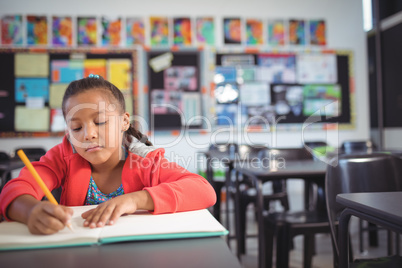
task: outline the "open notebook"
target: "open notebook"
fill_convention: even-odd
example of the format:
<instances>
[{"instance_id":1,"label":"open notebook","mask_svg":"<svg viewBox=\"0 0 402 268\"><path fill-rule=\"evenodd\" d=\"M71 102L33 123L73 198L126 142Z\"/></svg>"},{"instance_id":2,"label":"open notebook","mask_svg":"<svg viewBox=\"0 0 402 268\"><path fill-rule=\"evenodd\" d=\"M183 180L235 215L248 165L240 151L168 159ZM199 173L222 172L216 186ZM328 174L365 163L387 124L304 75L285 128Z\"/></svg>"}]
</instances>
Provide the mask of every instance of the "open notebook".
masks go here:
<instances>
[{"instance_id":1,"label":"open notebook","mask_svg":"<svg viewBox=\"0 0 402 268\"><path fill-rule=\"evenodd\" d=\"M28 249L57 247L78 246L111 243L125 241L144 240L167 239L190 238L227 235L228 231L212 216L208 210L201 210L158 215L153 215L145 211L138 211L133 214L120 217L118 221L113 225L100 228L91 229L82 225L84 221L81 217L82 213L94 207L95 206L81 206L72 208L74 212L72 220L73 232L67 228L53 235L31 235L26 225L16 222L4 222L0 223L0 250Z\"/></svg>"}]
</instances>

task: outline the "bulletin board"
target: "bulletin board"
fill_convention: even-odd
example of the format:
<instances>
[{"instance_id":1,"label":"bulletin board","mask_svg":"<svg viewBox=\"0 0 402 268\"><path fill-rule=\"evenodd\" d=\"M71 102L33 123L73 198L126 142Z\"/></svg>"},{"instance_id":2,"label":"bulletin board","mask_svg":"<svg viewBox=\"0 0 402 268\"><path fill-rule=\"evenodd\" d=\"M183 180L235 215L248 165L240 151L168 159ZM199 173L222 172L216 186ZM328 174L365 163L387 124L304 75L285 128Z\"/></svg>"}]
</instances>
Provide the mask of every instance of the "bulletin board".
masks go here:
<instances>
[{"instance_id":1,"label":"bulletin board","mask_svg":"<svg viewBox=\"0 0 402 268\"><path fill-rule=\"evenodd\" d=\"M114 84L120 89L125 97L127 111L131 114L137 114L136 108L137 94L137 51L132 49L81 48L72 49L56 48L52 49L38 48L0 48L0 78L2 82L0 89L0 137L36 137L59 136L64 135L65 124L61 109L61 101L65 90L71 81L85 77L91 73L100 75Z\"/></svg>"},{"instance_id":2,"label":"bulletin board","mask_svg":"<svg viewBox=\"0 0 402 268\"><path fill-rule=\"evenodd\" d=\"M201 87L201 74L200 51L196 50L186 51L170 51L155 50L147 52L147 68L149 120L153 130L178 130L184 127L188 129L202 129L202 120L196 117L203 115Z\"/></svg>"},{"instance_id":3,"label":"bulletin board","mask_svg":"<svg viewBox=\"0 0 402 268\"><path fill-rule=\"evenodd\" d=\"M307 121L320 123L313 126L317 128L324 128L327 123L339 123L342 129L354 127L354 109L353 105L354 95L353 54L349 51L336 51L295 52L276 52L240 53L217 53L213 88L215 99L216 122L217 127L222 126L245 124L254 129L262 129L271 130L273 125L280 129L302 124Z\"/></svg>"}]
</instances>

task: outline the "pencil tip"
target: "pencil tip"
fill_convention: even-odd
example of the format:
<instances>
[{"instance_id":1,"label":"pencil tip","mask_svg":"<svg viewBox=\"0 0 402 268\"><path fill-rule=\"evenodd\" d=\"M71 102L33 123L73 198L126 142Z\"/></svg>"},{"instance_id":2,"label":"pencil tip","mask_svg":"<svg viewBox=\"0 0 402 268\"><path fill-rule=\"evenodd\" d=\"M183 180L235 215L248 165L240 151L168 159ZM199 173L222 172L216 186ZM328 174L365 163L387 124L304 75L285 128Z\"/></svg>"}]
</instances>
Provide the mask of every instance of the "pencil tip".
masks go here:
<instances>
[{"instance_id":1,"label":"pencil tip","mask_svg":"<svg viewBox=\"0 0 402 268\"><path fill-rule=\"evenodd\" d=\"M73 232L74 232L73 227L72 229L72 224L70 223L66 225L68 226L67 227Z\"/></svg>"}]
</instances>

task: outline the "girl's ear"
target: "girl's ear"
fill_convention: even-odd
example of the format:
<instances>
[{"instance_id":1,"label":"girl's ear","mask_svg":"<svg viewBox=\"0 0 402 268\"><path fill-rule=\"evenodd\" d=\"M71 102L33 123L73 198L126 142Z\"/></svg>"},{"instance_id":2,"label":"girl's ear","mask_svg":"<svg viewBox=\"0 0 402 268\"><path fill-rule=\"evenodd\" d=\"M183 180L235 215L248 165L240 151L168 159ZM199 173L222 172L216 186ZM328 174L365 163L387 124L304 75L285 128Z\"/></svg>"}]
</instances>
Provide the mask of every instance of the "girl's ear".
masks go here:
<instances>
[{"instance_id":1,"label":"girl's ear","mask_svg":"<svg viewBox=\"0 0 402 268\"><path fill-rule=\"evenodd\" d=\"M122 130L123 132L128 130L130 126L130 117L129 113L125 112L123 115L123 119Z\"/></svg>"}]
</instances>

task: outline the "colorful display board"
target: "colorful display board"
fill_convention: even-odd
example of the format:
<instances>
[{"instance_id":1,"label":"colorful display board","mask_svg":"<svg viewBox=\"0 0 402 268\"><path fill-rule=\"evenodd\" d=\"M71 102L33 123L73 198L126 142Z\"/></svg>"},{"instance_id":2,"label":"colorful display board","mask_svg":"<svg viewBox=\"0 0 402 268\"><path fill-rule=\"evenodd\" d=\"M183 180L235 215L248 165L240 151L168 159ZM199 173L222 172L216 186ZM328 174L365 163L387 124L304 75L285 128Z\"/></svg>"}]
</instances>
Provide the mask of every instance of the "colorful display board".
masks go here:
<instances>
[{"instance_id":1,"label":"colorful display board","mask_svg":"<svg viewBox=\"0 0 402 268\"><path fill-rule=\"evenodd\" d=\"M131 114L136 114L132 107L138 107L132 103L136 100L134 92L135 88L137 50L112 49L99 51L92 49L50 49L34 50L27 48L16 48L14 49L0 49L0 63L2 71L0 75L4 86L0 91L0 137L53 136L64 135L65 125L61 107L63 95L69 83L74 80L86 77L91 73L100 75L115 84L122 92L126 100L127 111Z\"/></svg>"},{"instance_id":2,"label":"colorful display board","mask_svg":"<svg viewBox=\"0 0 402 268\"><path fill-rule=\"evenodd\" d=\"M339 123L344 125L353 126L354 122L353 104L353 77L351 67L353 57L351 53L338 53L334 51L325 53L317 52L308 52L244 53L217 53L213 88L215 100L216 126L229 126L244 125L269 130L273 125L302 124L309 120L325 123Z\"/></svg>"},{"instance_id":3,"label":"colorful display board","mask_svg":"<svg viewBox=\"0 0 402 268\"><path fill-rule=\"evenodd\" d=\"M201 70L200 65L200 51L160 51L151 51L147 53L147 63L149 95L149 107L148 112L152 130L173 130L185 127L192 129L200 129L204 126L202 120L196 117L202 115L202 102L200 74Z\"/></svg>"}]
</instances>

